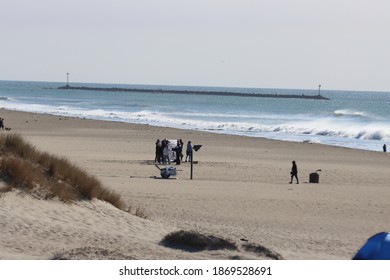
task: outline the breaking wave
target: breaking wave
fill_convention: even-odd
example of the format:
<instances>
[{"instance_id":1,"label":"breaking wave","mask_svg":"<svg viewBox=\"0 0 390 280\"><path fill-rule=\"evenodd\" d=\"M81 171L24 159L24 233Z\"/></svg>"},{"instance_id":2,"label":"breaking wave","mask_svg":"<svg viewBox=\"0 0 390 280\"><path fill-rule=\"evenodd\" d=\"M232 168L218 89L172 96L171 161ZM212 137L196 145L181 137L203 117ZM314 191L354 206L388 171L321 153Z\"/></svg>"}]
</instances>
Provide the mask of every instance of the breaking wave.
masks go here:
<instances>
[{"instance_id":1,"label":"breaking wave","mask_svg":"<svg viewBox=\"0 0 390 280\"><path fill-rule=\"evenodd\" d=\"M341 110L336 110L334 111L334 115L337 117L351 116L355 117L356 116L364 117L368 117L368 114L364 112L357 111L345 109L339 109Z\"/></svg>"}]
</instances>

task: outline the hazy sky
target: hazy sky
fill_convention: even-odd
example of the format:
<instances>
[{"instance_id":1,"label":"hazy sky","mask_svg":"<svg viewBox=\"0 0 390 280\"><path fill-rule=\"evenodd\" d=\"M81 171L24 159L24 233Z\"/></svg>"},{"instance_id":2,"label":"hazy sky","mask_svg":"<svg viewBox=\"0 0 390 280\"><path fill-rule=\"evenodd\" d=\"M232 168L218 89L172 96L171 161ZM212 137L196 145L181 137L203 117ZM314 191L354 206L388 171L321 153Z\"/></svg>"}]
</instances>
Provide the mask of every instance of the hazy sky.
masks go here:
<instances>
[{"instance_id":1,"label":"hazy sky","mask_svg":"<svg viewBox=\"0 0 390 280\"><path fill-rule=\"evenodd\" d=\"M384 0L164 0L0 0L0 80L66 81L66 73L70 72L70 80L76 82L218 86L316 89L320 83L323 89L338 89L390 91L390 0Z\"/></svg>"}]
</instances>

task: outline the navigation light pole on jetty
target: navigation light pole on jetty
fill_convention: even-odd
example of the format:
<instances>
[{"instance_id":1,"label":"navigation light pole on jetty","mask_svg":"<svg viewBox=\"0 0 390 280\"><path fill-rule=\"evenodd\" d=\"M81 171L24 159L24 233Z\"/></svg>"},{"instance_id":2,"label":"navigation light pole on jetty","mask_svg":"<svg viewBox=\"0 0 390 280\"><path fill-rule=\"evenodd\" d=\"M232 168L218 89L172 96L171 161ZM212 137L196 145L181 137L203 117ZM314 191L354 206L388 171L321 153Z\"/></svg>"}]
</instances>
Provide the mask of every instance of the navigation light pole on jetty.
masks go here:
<instances>
[{"instance_id":1,"label":"navigation light pole on jetty","mask_svg":"<svg viewBox=\"0 0 390 280\"><path fill-rule=\"evenodd\" d=\"M320 92L321 86L320 84L318 87L318 96L320 96Z\"/></svg>"},{"instance_id":2,"label":"navigation light pole on jetty","mask_svg":"<svg viewBox=\"0 0 390 280\"><path fill-rule=\"evenodd\" d=\"M69 73L65 73L67 74L67 80L66 87L69 87Z\"/></svg>"}]
</instances>

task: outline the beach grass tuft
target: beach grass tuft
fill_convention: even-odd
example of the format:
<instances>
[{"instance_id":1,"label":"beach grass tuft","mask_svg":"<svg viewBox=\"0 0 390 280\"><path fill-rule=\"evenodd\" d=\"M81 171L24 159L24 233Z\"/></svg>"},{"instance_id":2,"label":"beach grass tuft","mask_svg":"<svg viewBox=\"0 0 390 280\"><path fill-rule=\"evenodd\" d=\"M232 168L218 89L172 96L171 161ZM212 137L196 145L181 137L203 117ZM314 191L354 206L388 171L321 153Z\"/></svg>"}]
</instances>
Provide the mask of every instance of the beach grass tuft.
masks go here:
<instances>
[{"instance_id":1,"label":"beach grass tuft","mask_svg":"<svg viewBox=\"0 0 390 280\"><path fill-rule=\"evenodd\" d=\"M188 231L181 230L170 233L165 236L161 242L162 245L173 248L177 249L181 249L187 251L219 250L226 249L231 250L237 250L237 246L234 242L218 237L211 235L205 235L200 233L196 231Z\"/></svg>"},{"instance_id":2,"label":"beach grass tuft","mask_svg":"<svg viewBox=\"0 0 390 280\"><path fill-rule=\"evenodd\" d=\"M7 189L18 188L26 191L42 199L57 198L62 201L69 202L79 199L86 199L90 200L96 198L107 202L122 210L127 210L120 196L114 192L105 188L99 180L95 177L90 175L82 169L71 163L67 159L54 156L47 153L38 151L36 148L24 140L20 135L14 134L10 134L0 137L0 168L1 176L8 185Z\"/></svg>"},{"instance_id":3,"label":"beach grass tuft","mask_svg":"<svg viewBox=\"0 0 390 280\"><path fill-rule=\"evenodd\" d=\"M283 257L279 254L261 245L256 244L252 243L248 243L250 244L243 244L242 247L243 247L245 251L255 253L256 255L264 257L275 260L283 260Z\"/></svg>"},{"instance_id":4,"label":"beach grass tuft","mask_svg":"<svg viewBox=\"0 0 390 280\"><path fill-rule=\"evenodd\" d=\"M240 251L239 248L235 242L219 237L211 235L206 235L193 230L187 231L183 230L179 230L168 234L161 240L160 244L164 246L185 251L192 252L196 252L206 250L225 250L223 249ZM256 244L252 243L242 244L240 248L247 252L252 253L258 256L266 259L279 260L283 260L283 257L279 254L261 245ZM240 259L240 256L233 256L232 259Z\"/></svg>"},{"instance_id":5,"label":"beach grass tuft","mask_svg":"<svg viewBox=\"0 0 390 280\"><path fill-rule=\"evenodd\" d=\"M126 210L128 212L136 216L144 219L148 219L150 217L150 213L147 208L141 205L138 205L129 203L129 205Z\"/></svg>"}]
</instances>

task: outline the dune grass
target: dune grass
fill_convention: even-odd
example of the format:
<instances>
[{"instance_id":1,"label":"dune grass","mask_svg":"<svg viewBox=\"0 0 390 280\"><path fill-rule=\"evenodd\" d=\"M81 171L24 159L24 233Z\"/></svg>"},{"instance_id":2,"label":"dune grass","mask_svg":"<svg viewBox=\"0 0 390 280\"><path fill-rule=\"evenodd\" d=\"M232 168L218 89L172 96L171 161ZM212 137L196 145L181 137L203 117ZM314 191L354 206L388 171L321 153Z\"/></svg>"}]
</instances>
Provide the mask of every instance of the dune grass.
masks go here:
<instances>
[{"instance_id":1,"label":"dune grass","mask_svg":"<svg viewBox=\"0 0 390 280\"><path fill-rule=\"evenodd\" d=\"M265 257L269 259L276 260L283 260L283 258L280 254L273 251L261 245L251 243L247 244L243 244L242 246L246 252L252 252L258 255L259 256Z\"/></svg>"},{"instance_id":2,"label":"dune grass","mask_svg":"<svg viewBox=\"0 0 390 280\"><path fill-rule=\"evenodd\" d=\"M223 238L212 235L206 235L192 230L188 231L182 230L178 230L168 234L161 240L160 244L164 246L185 251L196 252L206 250L226 250L239 251L240 248L249 253L253 253L258 256L267 259L278 260L282 260L283 258L281 255L261 245L255 244L254 243L242 244L239 246L233 241ZM232 259L239 259L239 256L236 256Z\"/></svg>"},{"instance_id":3,"label":"dune grass","mask_svg":"<svg viewBox=\"0 0 390 280\"><path fill-rule=\"evenodd\" d=\"M161 244L167 247L175 248L190 251L215 250L227 249L230 250L236 250L237 246L234 242L218 237L211 235L205 235L200 233L196 231L188 231L180 230L168 234L162 239Z\"/></svg>"},{"instance_id":4,"label":"dune grass","mask_svg":"<svg viewBox=\"0 0 390 280\"><path fill-rule=\"evenodd\" d=\"M96 198L107 202L124 211L128 211L129 207L126 207L119 195L105 188L100 181L64 158L60 158L47 153L38 151L35 147L25 141L20 135L14 134L9 134L0 137L0 174L3 179L8 185L8 190L15 188L23 189L40 198L47 199L55 197L64 202L69 202L81 199L85 199L89 200Z\"/></svg>"}]
</instances>

